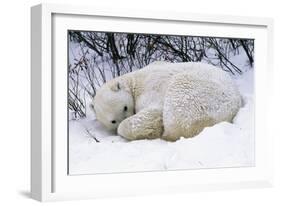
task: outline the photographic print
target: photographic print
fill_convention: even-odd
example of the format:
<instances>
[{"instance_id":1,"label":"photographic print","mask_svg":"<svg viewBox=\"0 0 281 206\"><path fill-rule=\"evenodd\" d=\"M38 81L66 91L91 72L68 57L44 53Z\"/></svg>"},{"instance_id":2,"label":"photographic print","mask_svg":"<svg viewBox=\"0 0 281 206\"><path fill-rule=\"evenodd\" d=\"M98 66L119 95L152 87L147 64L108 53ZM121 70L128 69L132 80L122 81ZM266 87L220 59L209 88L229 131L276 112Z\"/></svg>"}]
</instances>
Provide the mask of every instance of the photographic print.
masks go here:
<instances>
[{"instance_id":1,"label":"photographic print","mask_svg":"<svg viewBox=\"0 0 281 206\"><path fill-rule=\"evenodd\" d=\"M218 37L208 37L181 35L126 33L95 31L88 31L68 30L68 103L67 107L68 117L68 174L73 175L176 170L198 169L254 166L255 155L254 122L254 39Z\"/></svg>"}]
</instances>

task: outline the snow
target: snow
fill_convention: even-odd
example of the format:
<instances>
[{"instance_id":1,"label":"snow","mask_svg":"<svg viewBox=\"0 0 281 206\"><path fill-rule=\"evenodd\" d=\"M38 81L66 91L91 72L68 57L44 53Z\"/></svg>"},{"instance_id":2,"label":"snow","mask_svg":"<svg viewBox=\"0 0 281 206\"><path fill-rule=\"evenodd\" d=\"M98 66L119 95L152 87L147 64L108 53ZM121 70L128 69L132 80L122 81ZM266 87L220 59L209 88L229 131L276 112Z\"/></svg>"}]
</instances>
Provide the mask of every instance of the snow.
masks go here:
<instances>
[{"instance_id":1,"label":"snow","mask_svg":"<svg viewBox=\"0 0 281 206\"><path fill-rule=\"evenodd\" d=\"M243 106L234 119L233 123L222 122L211 127L206 128L198 135L190 139L182 138L175 142L168 142L160 139L150 140L139 140L130 142L106 130L100 123L95 120L94 114L89 115L84 119L69 121L69 175L125 172L158 171L170 170L233 167L247 167L254 166L254 127L253 78L254 74L253 70L249 70L242 75L234 78L243 97Z\"/></svg>"}]
</instances>

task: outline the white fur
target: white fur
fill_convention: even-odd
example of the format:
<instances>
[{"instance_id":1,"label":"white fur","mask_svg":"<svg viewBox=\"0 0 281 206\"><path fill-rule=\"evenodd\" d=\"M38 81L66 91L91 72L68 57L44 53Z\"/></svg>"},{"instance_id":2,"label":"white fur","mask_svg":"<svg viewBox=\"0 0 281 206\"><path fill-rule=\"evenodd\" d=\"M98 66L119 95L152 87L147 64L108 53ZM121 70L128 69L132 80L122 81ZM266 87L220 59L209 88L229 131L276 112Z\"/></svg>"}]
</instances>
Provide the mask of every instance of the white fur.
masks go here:
<instances>
[{"instance_id":1,"label":"white fur","mask_svg":"<svg viewBox=\"0 0 281 206\"><path fill-rule=\"evenodd\" d=\"M207 64L199 63L153 63L142 69L122 76L114 79L103 85L97 93L93 103L95 110L97 119L110 129L118 129L118 134L129 140L149 138L162 138L167 140L174 141L182 137L190 137L194 136L204 129L204 127L211 126L222 121L231 121L241 106L241 97L234 83L227 73L216 67ZM128 108L126 112L124 110L124 104ZM116 124L111 123L112 120L117 120Z\"/></svg>"}]
</instances>

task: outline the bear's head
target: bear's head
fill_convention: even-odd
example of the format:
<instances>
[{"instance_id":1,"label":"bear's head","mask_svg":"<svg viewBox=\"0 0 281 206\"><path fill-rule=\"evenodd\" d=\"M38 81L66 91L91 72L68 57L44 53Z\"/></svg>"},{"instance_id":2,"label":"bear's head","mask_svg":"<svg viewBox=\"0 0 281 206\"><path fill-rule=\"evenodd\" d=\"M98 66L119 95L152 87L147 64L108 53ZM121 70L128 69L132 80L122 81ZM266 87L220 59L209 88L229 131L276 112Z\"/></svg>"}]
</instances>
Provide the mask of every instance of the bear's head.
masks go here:
<instances>
[{"instance_id":1,"label":"bear's head","mask_svg":"<svg viewBox=\"0 0 281 206\"><path fill-rule=\"evenodd\" d=\"M96 119L109 129L112 130L116 130L121 122L128 117L132 116L134 113L134 102L133 97L129 88L124 84L120 81L113 80L104 84L97 92L93 100L91 107L95 113Z\"/></svg>"}]
</instances>

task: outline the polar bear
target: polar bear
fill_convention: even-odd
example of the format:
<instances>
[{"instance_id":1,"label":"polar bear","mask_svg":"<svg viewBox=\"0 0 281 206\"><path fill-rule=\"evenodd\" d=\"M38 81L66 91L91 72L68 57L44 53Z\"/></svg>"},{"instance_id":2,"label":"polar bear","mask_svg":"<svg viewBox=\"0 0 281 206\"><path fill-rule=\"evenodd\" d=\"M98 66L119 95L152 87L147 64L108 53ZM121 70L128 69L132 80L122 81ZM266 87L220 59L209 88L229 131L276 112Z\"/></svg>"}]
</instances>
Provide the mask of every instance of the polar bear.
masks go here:
<instances>
[{"instance_id":1,"label":"polar bear","mask_svg":"<svg viewBox=\"0 0 281 206\"><path fill-rule=\"evenodd\" d=\"M121 136L128 140L150 139L159 138L171 141L175 141L182 137L192 137L198 134L205 128L220 122L225 121L231 122L241 106L242 102L241 96L233 80L226 72L221 69L211 65L203 63L177 63L157 62L148 65L142 69L129 73L111 80L104 84L97 92L91 105L96 115L97 120L111 130L115 130Z\"/></svg>"}]
</instances>

